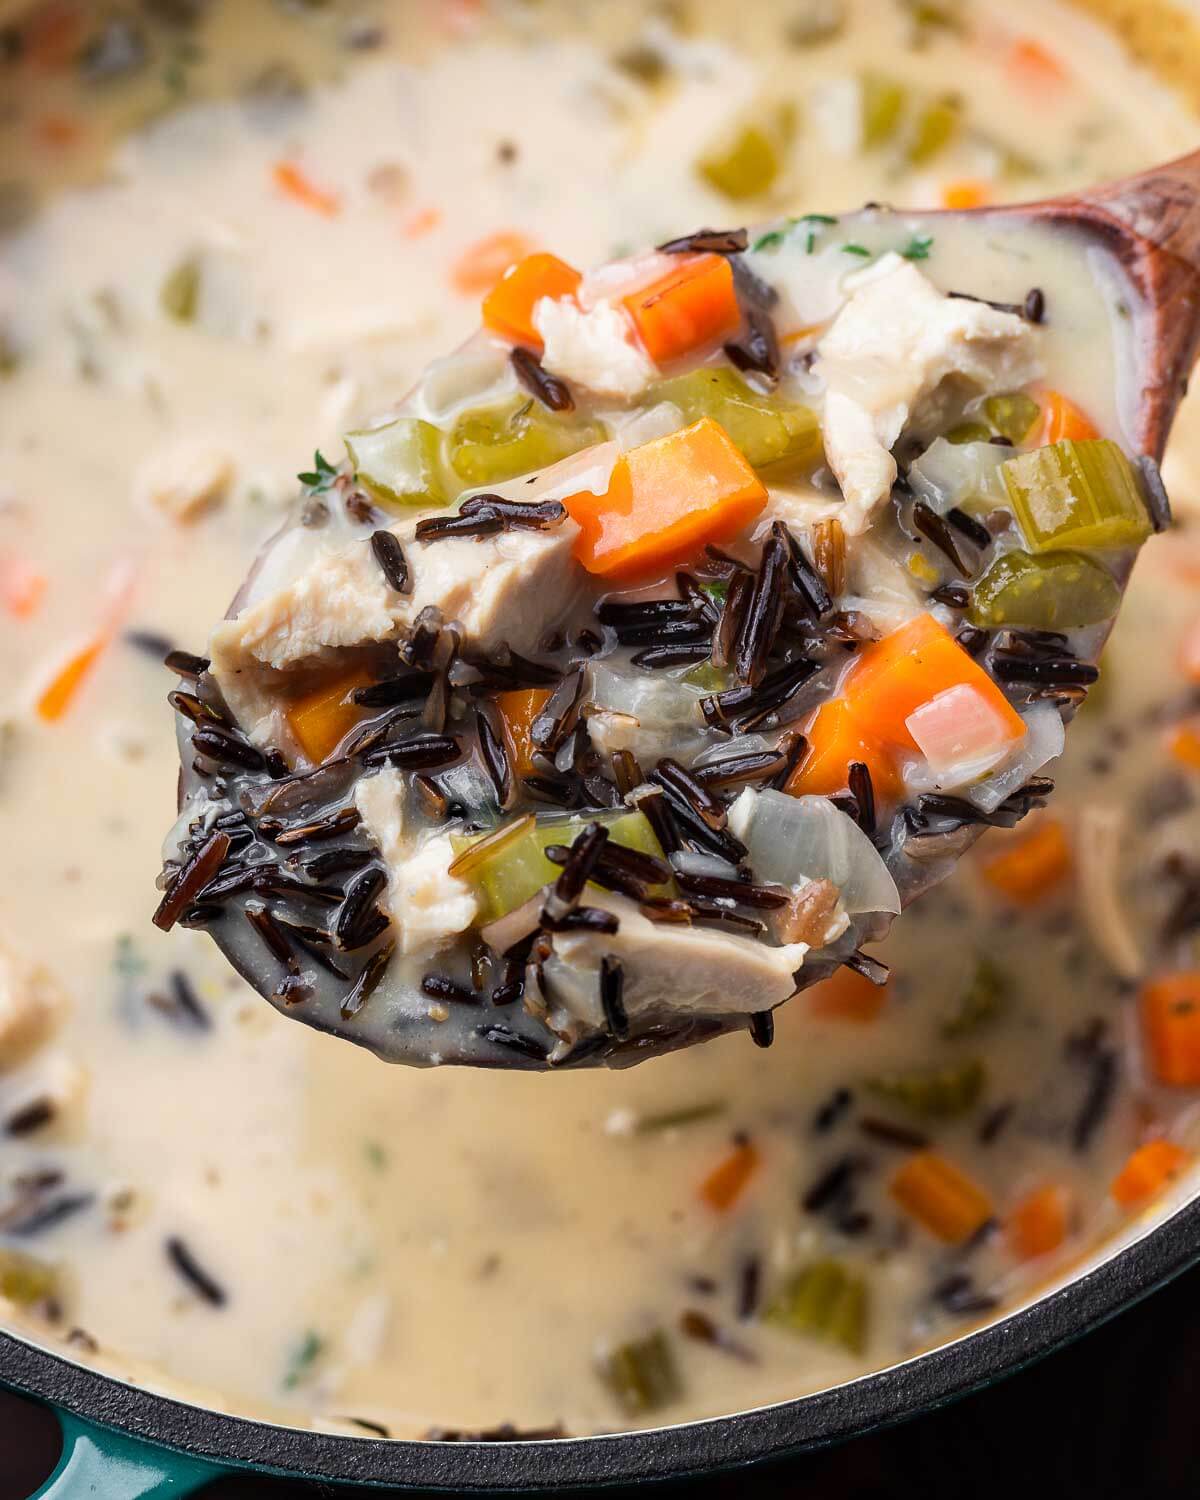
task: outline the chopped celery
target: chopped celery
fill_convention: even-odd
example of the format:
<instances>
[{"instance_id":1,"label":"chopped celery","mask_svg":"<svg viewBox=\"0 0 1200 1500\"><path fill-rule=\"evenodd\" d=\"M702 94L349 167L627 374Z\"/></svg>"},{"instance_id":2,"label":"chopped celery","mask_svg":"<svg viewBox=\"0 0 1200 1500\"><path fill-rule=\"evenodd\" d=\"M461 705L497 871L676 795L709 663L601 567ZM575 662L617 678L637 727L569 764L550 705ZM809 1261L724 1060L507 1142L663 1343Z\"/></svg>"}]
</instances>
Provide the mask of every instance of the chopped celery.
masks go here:
<instances>
[{"instance_id":1,"label":"chopped celery","mask_svg":"<svg viewBox=\"0 0 1200 1500\"><path fill-rule=\"evenodd\" d=\"M162 284L159 295L160 306L163 312L175 321L186 323L194 321L197 310L201 285L201 270L199 262L195 257L189 257L176 265L169 273Z\"/></svg>"},{"instance_id":2,"label":"chopped celery","mask_svg":"<svg viewBox=\"0 0 1200 1500\"><path fill-rule=\"evenodd\" d=\"M802 4L795 7L783 33L788 44L800 48L814 46L834 38L843 32L846 22L846 10L844 0L803 0Z\"/></svg>"},{"instance_id":3,"label":"chopped celery","mask_svg":"<svg viewBox=\"0 0 1200 1500\"><path fill-rule=\"evenodd\" d=\"M940 1029L943 1037L953 1040L969 1035L994 1018L1004 1005L1010 990L1009 975L985 955L978 959L971 980L958 1000L954 1010L943 1022Z\"/></svg>"},{"instance_id":4,"label":"chopped celery","mask_svg":"<svg viewBox=\"0 0 1200 1500\"><path fill-rule=\"evenodd\" d=\"M466 486L492 485L543 468L603 440L606 434L598 424L551 413L529 400L501 407L479 408L462 413L449 436L447 456L453 471Z\"/></svg>"},{"instance_id":5,"label":"chopped celery","mask_svg":"<svg viewBox=\"0 0 1200 1500\"><path fill-rule=\"evenodd\" d=\"M1150 534L1152 527L1131 464L1117 444L1104 438L1075 441L1066 440L1010 458L1001 467L1001 474L1014 511L1031 552L1077 547L1086 549L1137 546Z\"/></svg>"},{"instance_id":6,"label":"chopped celery","mask_svg":"<svg viewBox=\"0 0 1200 1500\"><path fill-rule=\"evenodd\" d=\"M634 1128L636 1134L653 1134L709 1120L724 1115L728 1106L724 1100L714 1099L653 1114L637 1116Z\"/></svg>"},{"instance_id":7,"label":"chopped celery","mask_svg":"<svg viewBox=\"0 0 1200 1500\"><path fill-rule=\"evenodd\" d=\"M1015 625L1051 630L1070 629L1098 623L1115 615L1120 604L1121 592L1113 577L1095 560L1079 552L1054 551L1035 554L1010 552L997 559L975 585L968 614L972 623L984 627Z\"/></svg>"},{"instance_id":8,"label":"chopped celery","mask_svg":"<svg viewBox=\"0 0 1200 1500\"><path fill-rule=\"evenodd\" d=\"M964 421L949 430L945 435L947 441L956 446L970 443L983 442L989 442L991 435L991 429L986 425L979 422Z\"/></svg>"},{"instance_id":9,"label":"chopped celery","mask_svg":"<svg viewBox=\"0 0 1200 1500\"><path fill-rule=\"evenodd\" d=\"M683 1388L672 1350L665 1333L658 1328L645 1337L618 1345L604 1356L599 1363L599 1375L625 1411L632 1416L644 1415L655 1411L677 1399L682 1393Z\"/></svg>"},{"instance_id":10,"label":"chopped celery","mask_svg":"<svg viewBox=\"0 0 1200 1500\"><path fill-rule=\"evenodd\" d=\"M700 158L696 166L698 173L717 191L735 201L758 197L770 191L784 167L795 127L794 108L782 104L740 124L733 133Z\"/></svg>"},{"instance_id":11,"label":"chopped celery","mask_svg":"<svg viewBox=\"0 0 1200 1500\"><path fill-rule=\"evenodd\" d=\"M904 1107L922 1118L950 1119L966 1113L979 1101L986 1081L986 1068L981 1060L973 1058L944 1068L932 1070L915 1070L877 1076L867 1081L867 1088L877 1096Z\"/></svg>"},{"instance_id":12,"label":"chopped celery","mask_svg":"<svg viewBox=\"0 0 1200 1500\"><path fill-rule=\"evenodd\" d=\"M883 75L868 72L862 75L860 82L861 134L864 147L873 148L888 143L896 135L906 104L907 94L903 85Z\"/></svg>"},{"instance_id":13,"label":"chopped celery","mask_svg":"<svg viewBox=\"0 0 1200 1500\"><path fill-rule=\"evenodd\" d=\"M0 1249L0 1296L19 1307L27 1307L54 1298L59 1288L59 1275L52 1266L16 1250Z\"/></svg>"},{"instance_id":14,"label":"chopped celery","mask_svg":"<svg viewBox=\"0 0 1200 1500\"><path fill-rule=\"evenodd\" d=\"M708 661L703 661L682 674L681 680L708 693L717 693L726 689L730 684L729 674Z\"/></svg>"},{"instance_id":15,"label":"chopped celery","mask_svg":"<svg viewBox=\"0 0 1200 1500\"><path fill-rule=\"evenodd\" d=\"M1025 393L1015 392L988 397L984 404L984 413L993 430L1015 445L1020 444L1028 435L1041 410L1039 403Z\"/></svg>"},{"instance_id":16,"label":"chopped celery","mask_svg":"<svg viewBox=\"0 0 1200 1500\"><path fill-rule=\"evenodd\" d=\"M381 427L347 434L345 441L358 480L378 502L386 506L441 505L446 498L439 474L440 432L432 424L415 418L399 418Z\"/></svg>"},{"instance_id":17,"label":"chopped celery","mask_svg":"<svg viewBox=\"0 0 1200 1500\"><path fill-rule=\"evenodd\" d=\"M559 868L546 858L544 850L554 844L570 845L589 821L605 824L612 842L663 860L665 855L647 819L641 812L609 812L587 817L542 816L527 815L489 835L451 835L456 857L450 871L474 887L478 903L477 924L484 925L519 907L559 875Z\"/></svg>"},{"instance_id":18,"label":"chopped celery","mask_svg":"<svg viewBox=\"0 0 1200 1500\"><path fill-rule=\"evenodd\" d=\"M865 1346L869 1306L867 1287L863 1277L849 1272L837 1261L828 1260L815 1263L792 1275L769 1302L763 1315L766 1321L793 1333L808 1335L840 1346L852 1353L861 1354Z\"/></svg>"},{"instance_id":19,"label":"chopped celery","mask_svg":"<svg viewBox=\"0 0 1200 1500\"><path fill-rule=\"evenodd\" d=\"M721 424L752 466L758 468L777 463L815 465L823 454L818 416L810 407L783 401L777 396L761 396L728 368L703 367L654 387L653 398L678 405L689 424L707 415Z\"/></svg>"},{"instance_id":20,"label":"chopped celery","mask_svg":"<svg viewBox=\"0 0 1200 1500\"><path fill-rule=\"evenodd\" d=\"M959 128L961 117L961 107L955 99L948 97L928 103L918 115L913 134L908 144L906 154L909 165L922 165L928 162L950 143Z\"/></svg>"}]
</instances>

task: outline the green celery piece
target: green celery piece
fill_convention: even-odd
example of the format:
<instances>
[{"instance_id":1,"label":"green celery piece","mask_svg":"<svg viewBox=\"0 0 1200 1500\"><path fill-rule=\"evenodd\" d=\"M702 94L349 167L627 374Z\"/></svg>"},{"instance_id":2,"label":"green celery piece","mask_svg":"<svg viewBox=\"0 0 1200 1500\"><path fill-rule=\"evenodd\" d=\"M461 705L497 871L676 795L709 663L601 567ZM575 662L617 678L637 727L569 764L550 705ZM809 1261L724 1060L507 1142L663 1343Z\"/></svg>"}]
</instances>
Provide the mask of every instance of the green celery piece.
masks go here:
<instances>
[{"instance_id":1,"label":"green celery piece","mask_svg":"<svg viewBox=\"0 0 1200 1500\"><path fill-rule=\"evenodd\" d=\"M928 103L921 111L917 119L913 135L908 144L906 155L910 165L923 165L932 159L951 142L958 130L961 120L961 108L953 99L945 98Z\"/></svg>"},{"instance_id":2,"label":"green celery piece","mask_svg":"<svg viewBox=\"0 0 1200 1500\"><path fill-rule=\"evenodd\" d=\"M962 445L975 442L988 442L992 434L991 429L986 425L980 422L964 421L948 431L944 435L947 441L955 445Z\"/></svg>"},{"instance_id":3,"label":"green celery piece","mask_svg":"<svg viewBox=\"0 0 1200 1500\"><path fill-rule=\"evenodd\" d=\"M604 439L605 434L599 424L551 413L529 400L504 406L469 410L460 416L448 438L447 455L451 468L465 486L472 487L496 484L546 467Z\"/></svg>"},{"instance_id":4,"label":"green celery piece","mask_svg":"<svg viewBox=\"0 0 1200 1500\"><path fill-rule=\"evenodd\" d=\"M813 1264L792 1275L768 1304L763 1316L765 1320L791 1333L806 1335L839 1345L851 1353L860 1354L864 1351L869 1311L869 1298L864 1278L850 1273L836 1260L825 1260Z\"/></svg>"},{"instance_id":5,"label":"green celery piece","mask_svg":"<svg viewBox=\"0 0 1200 1500\"><path fill-rule=\"evenodd\" d=\"M20 1307L27 1307L52 1299L59 1291L59 1275L55 1268L20 1251L5 1248L0 1250L0 1296Z\"/></svg>"},{"instance_id":6,"label":"green celery piece","mask_svg":"<svg viewBox=\"0 0 1200 1500\"><path fill-rule=\"evenodd\" d=\"M729 673L716 667L710 662L702 661L682 674L681 680L708 693L718 693L726 689L730 684Z\"/></svg>"},{"instance_id":7,"label":"green celery piece","mask_svg":"<svg viewBox=\"0 0 1200 1500\"><path fill-rule=\"evenodd\" d=\"M941 1035L948 1040L955 1040L972 1033L992 1020L1001 1010L1010 992L1011 982L1008 974L985 954L978 959L970 982L958 1001L952 1014L940 1026Z\"/></svg>"},{"instance_id":8,"label":"green celery piece","mask_svg":"<svg viewBox=\"0 0 1200 1500\"><path fill-rule=\"evenodd\" d=\"M682 1394L683 1386L671 1346L663 1330L657 1329L644 1338L619 1344L600 1361L599 1372L601 1378L627 1414L637 1416L649 1414L669 1404Z\"/></svg>"},{"instance_id":9,"label":"green celery piece","mask_svg":"<svg viewBox=\"0 0 1200 1500\"><path fill-rule=\"evenodd\" d=\"M178 322L193 323L197 311L201 286L201 267L196 257L188 257L176 265L169 273L162 284L159 294L160 307L167 316Z\"/></svg>"},{"instance_id":10,"label":"green celery piece","mask_svg":"<svg viewBox=\"0 0 1200 1500\"><path fill-rule=\"evenodd\" d=\"M649 822L641 812L614 812L585 817L544 816L539 818L527 815L493 835L451 835L455 856L461 856L484 838L496 840L485 858L462 873L462 878L473 886L478 904L477 924L486 925L522 905L561 873L558 867L545 857L544 849L553 844L570 845L587 824L593 820L607 826L610 841L660 859L666 858Z\"/></svg>"},{"instance_id":11,"label":"green celery piece","mask_svg":"<svg viewBox=\"0 0 1200 1500\"><path fill-rule=\"evenodd\" d=\"M658 1133L706 1121L723 1115L728 1107L724 1100L710 1100L654 1114L638 1116L634 1128L635 1133L641 1135Z\"/></svg>"},{"instance_id":12,"label":"green celery piece","mask_svg":"<svg viewBox=\"0 0 1200 1500\"><path fill-rule=\"evenodd\" d=\"M860 80L861 135L864 147L869 149L881 146L891 141L897 133L907 102L907 91L903 85L883 75L870 72L862 74Z\"/></svg>"},{"instance_id":13,"label":"green celery piece","mask_svg":"<svg viewBox=\"0 0 1200 1500\"><path fill-rule=\"evenodd\" d=\"M968 613L972 624L988 628L1013 625L1049 630L1069 629L1095 624L1115 616L1122 596L1116 581L1099 562L1082 553L1070 551L1047 551L1034 555L1018 551L1001 555L975 584Z\"/></svg>"},{"instance_id":14,"label":"green celery piece","mask_svg":"<svg viewBox=\"0 0 1200 1500\"><path fill-rule=\"evenodd\" d=\"M755 119L742 123L729 138L717 145L698 160L696 170L712 187L731 200L738 201L759 197L770 191L784 167L795 127L794 110L789 106L779 106Z\"/></svg>"},{"instance_id":15,"label":"green celery piece","mask_svg":"<svg viewBox=\"0 0 1200 1500\"><path fill-rule=\"evenodd\" d=\"M1026 394L1018 392L989 397L984 403L984 413L993 430L1018 446L1028 435L1041 411L1039 403Z\"/></svg>"},{"instance_id":16,"label":"green celery piece","mask_svg":"<svg viewBox=\"0 0 1200 1500\"><path fill-rule=\"evenodd\" d=\"M970 1111L981 1097L986 1081L986 1068L981 1060L973 1058L964 1062L933 1070L914 1070L877 1076L866 1081L866 1088L875 1095L905 1108L921 1118L948 1119L960 1116Z\"/></svg>"},{"instance_id":17,"label":"green celery piece","mask_svg":"<svg viewBox=\"0 0 1200 1500\"><path fill-rule=\"evenodd\" d=\"M776 463L805 466L818 464L823 453L819 420L812 408L757 393L730 369L708 365L655 386L652 399L671 402L680 408L689 423L708 415L722 425L753 468L762 468Z\"/></svg>"},{"instance_id":18,"label":"green celery piece","mask_svg":"<svg viewBox=\"0 0 1200 1500\"><path fill-rule=\"evenodd\" d=\"M1066 440L1019 455L1001 464L1001 472L1011 504L1030 551L1037 553L1060 548L1100 549L1138 546L1153 530L1133 468L1118 444L1104 438L1075 441Z\"/></svg>"},{"instance_id":19,"label":"green celery piece","mask_svg":"<svg viewBox=\"0 0 1200 1500\"><path fill-rule=\"evenodd\" d=\"M409 505L443 505L446 497L439 470L441 432L431 424L420 419L401 417L379 428L348 433L345 442L358 480L379 503L387 507L401 507Z\"/></svg>"}]
</instances>

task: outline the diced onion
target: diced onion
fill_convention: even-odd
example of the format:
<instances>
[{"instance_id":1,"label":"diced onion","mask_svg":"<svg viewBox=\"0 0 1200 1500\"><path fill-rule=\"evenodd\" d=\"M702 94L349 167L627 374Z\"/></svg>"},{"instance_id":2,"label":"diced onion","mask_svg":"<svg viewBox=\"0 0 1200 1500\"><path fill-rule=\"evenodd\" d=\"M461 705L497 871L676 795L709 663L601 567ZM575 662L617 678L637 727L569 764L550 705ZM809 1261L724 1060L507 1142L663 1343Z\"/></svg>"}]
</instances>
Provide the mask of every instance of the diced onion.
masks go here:
<instances>
[{"instance_id":1,"label":"diced onion","mask_svg":"<svg viewBox=\"0 0 1200 1500\"><path fill-rule=\"evenodd\" d=\"M986 779L967 789L964 796L984 812L992 812L1042 768L1062 754L1065 742L1065 729L1059 712L1051 703L1035 703L1023 714L1027 729L1026 737L1014 754Z\"/></svg>"},{"instance_id":2,"label":"diced onion","mask_svg":"<svg viewBox=\"0 0 1200 1500\"><path fill-rule=\"evenodd\" d=\"M909 482L915 494L940 515L973 499L993 500L1003 504L1005 491L999 469L1012 450L987 442L953 444L940 436L912 465L909 472Z\"/></svg>"}]
</instances>

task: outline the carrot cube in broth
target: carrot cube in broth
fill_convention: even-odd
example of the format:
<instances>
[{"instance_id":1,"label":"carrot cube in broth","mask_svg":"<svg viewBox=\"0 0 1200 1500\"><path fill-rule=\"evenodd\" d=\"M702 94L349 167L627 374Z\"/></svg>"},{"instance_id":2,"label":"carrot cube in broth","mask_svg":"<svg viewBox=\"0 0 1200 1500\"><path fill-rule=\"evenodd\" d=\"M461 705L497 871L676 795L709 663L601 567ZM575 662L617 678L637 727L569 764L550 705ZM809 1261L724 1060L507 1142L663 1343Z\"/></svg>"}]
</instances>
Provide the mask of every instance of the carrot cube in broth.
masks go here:
<instances>
[{"instance_id":1,"label":"carrot cube in broth","mask_svg":"<svg viewBox=\"0 0 1200 1500\"><path fill-rule=\"evenodd\" d=\"M930 1151L915 1154L893 1176L889 1188L893 1200L907 1213L945 1243L960 1245L981 1229L992 1216L992 1205L986 1193L950 1161Z\"/></svg>"},{"instance_id":2,"label":"carrot cube in broth","mask_svg":"<svg viewBox=\"0 0 1200 1500\"><path fill-rule=\"evenodd\" d=\"M534 307L543 298L560 299L574 294L582 278L578 271L552 254L536 253L525 257L506 270L483 299L482 318L485 326L509 341L541 350L543 342L533 323Z\"/></svg>"},{"instance_id":3,"label":"carrot cube in broth","mask_svg":"<svg viewBox=\"0 0 1200 1500\"><path fill-rule=\"evenodd\" d=\"M331 683L325 683L292 702L287 711L287 717L292 733L308 761L315 765L327 760L344 737L367 712L353 701L352 693L374 681L365 669L356 669Z\"/></svg>"},{"instance_id":4,"label":"carrot cube in broth","mask_svg":"<svg viewBox=\"0 0 1200 1500\"><path fill-rule=\"evenodd\" d=\"M1189 1153L1173 1142L1160 1138L1145 1143L1131 1154L1111 1185L1110 1194L1121 1207L1130 1208L1141 1206L1163 1190L1173 1178L1179 1174L1190 1160Z\"/></svg>"},{"instance_id":5,"label":"carrot cube in broth","mask_svg":"<svg viewBox=\"0 0 1200 1500\"><path fill-rule=\"evenodd\" d=\"M998 892L1017 904L1034 905L1046 897L1071 874L1073 863L1071 847L1063 824L1059 820L1047 818L1035 830L1012 841L999 853L985 860L982 866L982 878Z\"/></svg>"},{"instance_id":6,"label":"carrot cube in broth","mask_svg":"<svg viewBox=\"0 0 1200 1500\"><path fill-rule=\"evenodd\" d=\"M513 777L519 782L522 777L535 774L536 769L532 758L534 750L531 734L532 723L542 711L551 694L550 688L532 688L507 691L496 695L495 702L501 717L501 725Z\"/></svg>"},{"instance_id":7,"label":"carrot cube in broth","mask_svg":"<svg viewBox=\"0 0 1200 1500\"><path fill-rule=\"evenodd\" d=\"M857 1024L868 1024L875 1021L887 1005L889 985L877 986L858 972L843 966L828 978L811 987L806 993L810 1014L820 1019L842 1021Z\"/></svg>"},{"instance_id":8,"label":"carrot cube in broth","mask_svg":"<svg viewBox=\"0 0 1200 1500\"><path fill-rule=\"evenodd\" d=\"M887 747L857 720L847 699L839 698L823 704L805 730L809 748L790 778L786 790L792 795L831 795L849 788L849 766L856 762L867 765L877 797L893 800L900 793L902 781Z\"/></svg>"},{"instance_id":9,"label":"carrot cube in broth","mask_svg":"<svg viewBox=\"0 0 1200 1500\"><path fill-rule=\"evenodd\" d=\"M656 364L663 365L717 343L735 331L741 320L731 267L727 258L713 253L678 257L678 264L665 276L622 299L635 324L647 353Z\"/></svg>"},{"instance_id":10,"label":"carrot cube in broth","mask_svg":"<svg viewBox=\"0 0 1200 1500\"><path fill-rule=\"evenodd\" d=\"M699 1190L702 1200L717 1213L725 1212L734 1206L760 1165L760 1154L752 1142L744 1141L734 1146L733 1150L716 1166L702 1182Z\"/></svg>"},{"instance_id":11,"label":"carrot cube in broth","mask_svg":"<svg viewBox=\"0 0 1200 1500\"><path fill-rule=\"evenodd\" d=\"M1066 1190L1059 1185L1047 1184L1024 1197L1013 1209L1006 1226L1009 1242L1014 1254L1023 1261L1053 1253L1065 1241L1069 1225L1070 1201Z\"/></svg>"},{"instance_id":12,"label":"carrot cube in broth","mask_svg":"<svg viewBox=\"0 0 1200 1500\"><path fill-rule=\"evenodd\" d=\"M1146 984L1141 992L1141 1020L1150 1065L1156 1077L1164 1084L1179 1087L1200 1087L1200 970L1164 975Z\"/></svg>"}]
</instances>

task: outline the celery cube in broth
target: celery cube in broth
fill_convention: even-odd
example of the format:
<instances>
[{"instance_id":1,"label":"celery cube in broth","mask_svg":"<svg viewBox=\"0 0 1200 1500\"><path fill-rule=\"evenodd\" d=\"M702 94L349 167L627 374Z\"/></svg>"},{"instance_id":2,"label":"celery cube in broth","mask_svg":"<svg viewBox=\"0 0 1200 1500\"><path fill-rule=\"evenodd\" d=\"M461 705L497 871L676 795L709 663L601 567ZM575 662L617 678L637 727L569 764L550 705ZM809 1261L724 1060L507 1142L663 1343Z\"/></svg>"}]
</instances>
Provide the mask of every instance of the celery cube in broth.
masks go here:
<instances>
[{"instance_id":1,"label":"celery cube in broth","mask_svg":"<svg viewBox=\"0 0 1200 1500\"><path fill-rule=\"evenodd\" d=\"M1008 497L1031 553L1066 548L1099 549L1138 546L1153 530L1132 466L1117 444L1107 439L1057 442L1007 460L1000 468Z\"/></svg>"},{"instance_id":2,"label":"celery cube in broth","mask_svg":"<svg viewBox=\"0 0 1200 1500\"><path fill-rule=\"evenodd\" d=\"M876 73L865 73L859 81L862 145L868 149L881 146L892 140L898 131L905 108L907 96L905 88L894 80Z\"/></svg>"},{"instance_id":3,"label":"celery cube in broth","mask_svg":"<svg viewBox=\"0 0 1200 1500\"><path fill-rule=\"evenodd\" d=\"M604 439L604 431L598 424L550 413L529 400L500 407L474 409L461 414L448 438L447 457L453 471L466 487L493 485L546 467Z\"/></svg>"},{"instance_id":4,"label":"celery cube in broth","mask_svg":"<svg viewBox=\"0 0 1200 1500\"><path fill-rule=\"evenodd\" d=\"M704 367L666 382L655 389L655 398L678 405L689 423L708 416L720 424L753 467L759 468L778 463L812 466L820 461L823 453L818 415L808 407L756 392L730 369L719 367Z\"/></svg>"},{"instance_id":5,"label":"celery cube in broth","mask_svg":"<svg viewBox=\"0 0 1200 1500\"><path fill-rule=\"evenodd\" d=\"M794 110L789 106L778 106L738 126L732 135L705 154L697 163L697 172L715 189L731 200L738 201L763 196L772 189L785 166L795 126Z\"/></svg>"},{"instance_id":6,"label":"celery cube in broth","mask_svg":"<svg viewBox=\"0 0 1200 1500\"><path fill-rule=\"evenodd\" d=\"M1102 564L1079 552L1055 551L1034 555L1024 552L1011 552L997 559L975 585L968 614L972 624L988 628L1012 625L1049 630L1073 629L1099 623L1115 615L1120 603L1120 588Z\"/></svg>"},{"instance_id":7,"label":"celery cube in broth","mask_svg":"<svg viewBox=\"0 0 1200 1500\"><path fill-rule=\"evenodd\" d=\"M415 418L399 418L383 427L346 434L345 443L355 469L355 477L379 504L392 508L410 505L442 505L446 498L439 471L440 432L432 424Z\"/></svg>"}]
</instances>

